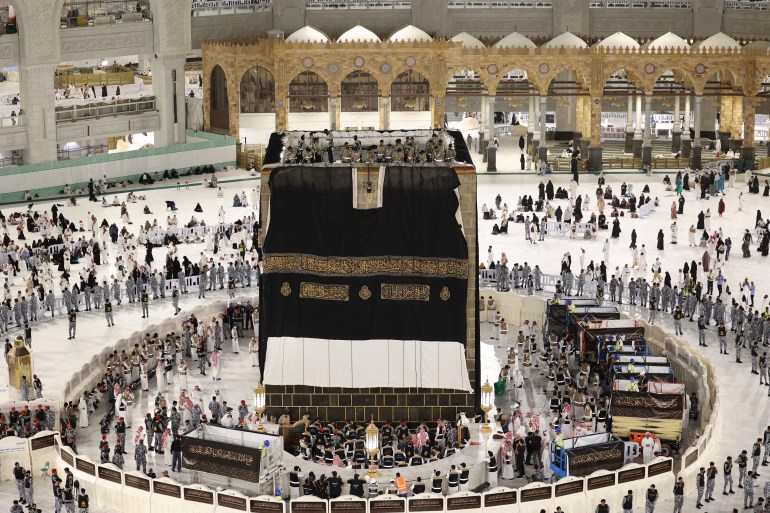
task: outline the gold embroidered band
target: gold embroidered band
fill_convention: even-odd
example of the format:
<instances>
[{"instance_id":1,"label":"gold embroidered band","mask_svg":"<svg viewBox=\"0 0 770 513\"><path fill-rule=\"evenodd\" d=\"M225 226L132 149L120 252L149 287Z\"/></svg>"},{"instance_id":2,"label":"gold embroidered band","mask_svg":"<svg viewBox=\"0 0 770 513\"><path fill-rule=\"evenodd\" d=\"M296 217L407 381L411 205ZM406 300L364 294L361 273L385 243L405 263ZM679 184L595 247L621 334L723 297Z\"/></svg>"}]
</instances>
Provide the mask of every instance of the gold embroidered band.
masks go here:
<instances>
[{"instance_id":1,"label":"gold embroidered band","mask_svg":"<svg viewBox=\"0 0 770 513\"><path fill-rule=\"evenodd\" d=\"M391 284L383 283L381 286L381 299L386 300L402 300L425 301L429 301L430 295L430 288L428 285L410 284Z\"/></svg>"},{"instance_id":2,"label":"gold embroidered band","mask_svg":"<svg viewBox=\"0 0 770 513\"><path fill-rule=\"evenodd\" d=\"M264 260L264 273L301 273L328 276L366 276L381 275L404 276L439 277L468 279L468 262L462 259L409 257L395 256L361 257L323 257L306 254L267 254Z\"/></svg>"},{"instance_id":3,"label":"gold embroidered band","mask_svg":"<svg viewBox=\"0 0 770 513\"><path fill-rule=\"evenodd\" d=\"M301 282L300 287L300 298L307 299L316 299L336 301L349 301L349 285L327 284L321 284L309 282Z\"/></svg>"}]
</instances>

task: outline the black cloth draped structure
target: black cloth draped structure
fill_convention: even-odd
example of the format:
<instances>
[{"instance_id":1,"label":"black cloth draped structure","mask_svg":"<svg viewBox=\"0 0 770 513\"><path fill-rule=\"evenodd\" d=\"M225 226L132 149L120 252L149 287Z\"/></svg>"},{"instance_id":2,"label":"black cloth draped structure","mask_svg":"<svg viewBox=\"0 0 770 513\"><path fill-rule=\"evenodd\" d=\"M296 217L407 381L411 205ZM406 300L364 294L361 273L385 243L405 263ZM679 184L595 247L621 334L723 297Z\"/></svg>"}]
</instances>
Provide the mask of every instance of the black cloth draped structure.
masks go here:
<instances>
[{"instance_id":1,"label":"black cloth draped structure","mask_svg":"<svg viewBox=\"0 0 770 513\"><path fill-rule=\"evenodd\" d=\"M261 285L260 348L265 384L303 384L319 386L361 386L355 376L358 367L381 364L390 367L376 376L366 376L368 386L424 386L470 390L463 351L467 335L466 306L469 266L467 244L457 217L459 178L452 167L427 164L423 166L393 166L371 168L374 176L382 172L382 207L356 210L353 205L353 167L340 165L278 167L269 175L270 200L269 221L263 247L264 271ZM326 344L322 358L328 358L329 370L308 368L327 364L314 355L318 344ZM371 361L367 356L381 355L384 345L387 362ZM346 358L340 377L335 366ZM293 368L294 364L305 366L300 372Z\"/></svg>"}]
</instances>

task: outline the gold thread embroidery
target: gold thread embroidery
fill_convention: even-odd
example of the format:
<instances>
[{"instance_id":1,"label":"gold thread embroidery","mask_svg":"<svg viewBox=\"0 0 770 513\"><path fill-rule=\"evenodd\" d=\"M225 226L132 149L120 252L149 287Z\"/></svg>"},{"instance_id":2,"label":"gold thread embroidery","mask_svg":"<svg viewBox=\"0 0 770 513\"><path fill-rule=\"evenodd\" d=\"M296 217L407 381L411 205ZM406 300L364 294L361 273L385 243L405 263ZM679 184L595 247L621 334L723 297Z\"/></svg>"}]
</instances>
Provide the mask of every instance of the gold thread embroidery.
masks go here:
<instances>
[{"instance_id":1,"label":"gold thread embroidery","mask_svg":"<svg viewBox=\"0 0 770 513\"><path fill-rule=\"evenodd\" d=\"M291 293L291 288L288 282L284 282L282 285L280 290L282 295L285 297L289 296Z\"/></svg>"},{"instance_id":2,"label":"gold thread embroidery","mask_svg":"<svg viewBox=\"0 0 770 513\"><path fill-rule=\"evenodd\" d=\"M386 300L404 300L429 301L430 295L430 286L417 284L391 284L383 283L381 286L381 299Z\"/></svg>"},{"instance_id":3,"label":"gold thread embroidery","mask_svg":"<svg viewBox=\"0 0 770 513\"><path fill-rule=\"evenodd\" d=\"M449 290L447 286L445 286L441 289L440 294L440 298L444 301L446 301L450 299L451 295Z\"/></svg>"},{"instance_id":4,"label":"gold thread embroidery","mask_svg":"<svg viewBox=\"0 0 770 513\"><path fill-rule=\"evenodd\" d=\"M300 298L307 299L316 299L338 301L349 301L349 285L327 284L321 284L309 282L301 282L300 287Z\"/></svg>"},{"instance_id":5,"label":"gold thread embroidery","mask_svg":"<svg viewBox=\"0 0 770 513\"><path fill-rule=\"evenodd\" d=\"M372 295L371 292L368 287L364 285L360 290L359 293L359 297L365 301L369 299Z\"/></svg>"},{"instance_id":6,"label":"gold thread embroidery","mask_svg":"<svg viewBox=\"0 0 770 513\"><path fill-rule=\"evenodd\" d=\"M433 258L390 256L360 257L323 257L306 254L267 254L264 260L264 273L303 273L327 276L369 276L376 275L440 277L468 279L468 260L449 258Z\"/></svg>"}]
</instances>

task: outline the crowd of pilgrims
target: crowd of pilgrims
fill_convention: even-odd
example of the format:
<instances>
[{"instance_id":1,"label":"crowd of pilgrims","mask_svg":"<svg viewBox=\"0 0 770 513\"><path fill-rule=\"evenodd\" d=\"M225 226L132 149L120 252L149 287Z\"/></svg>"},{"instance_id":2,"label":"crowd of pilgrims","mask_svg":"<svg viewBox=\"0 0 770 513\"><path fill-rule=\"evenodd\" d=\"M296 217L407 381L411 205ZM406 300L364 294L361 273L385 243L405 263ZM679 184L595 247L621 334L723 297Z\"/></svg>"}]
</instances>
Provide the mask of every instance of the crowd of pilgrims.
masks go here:
<instances>
[{"instance_id":1,"label":"crowd of pilgrims","mask_svg":"<svg viewBox=\"0 0 770 513\"><path fill-rule=\"evenodd\" d=\"M394 424L389 421L380 429L382 448L379 465L382 468L389 468L420 465L450 456L464 447L470 437L469 429L461 424L458 438L458 427L453 423L438 419L436 427L430 430L425 424L420 424L416 430L408 428L406 421ZM303 459L329 465L359 469L367 468L368 458L364 445L365 424L348 421L341 429L332 424L324 425L317 420L308 426L300 441L300 455Z\"/></svg>"},{"instance_id":2,"label":"crowd of pilgrims","mask_svg":"<svg viewBox=\"0 0 770 513\"><path fill-rule=\"evenodd\" d=\"M77 405L67 404L61 414L61 434L63 443L77 452L77 439L75 427L89 427L89 415L95 411L101 402L106 401L107 409L99 424L103 437L99 444L102 463L110 462L123 469L123 456L126 452L126 437L132 427L135 392L150 392L150 378L155 377L155 394L152 411L145 414L143 421L134 432L134 445L146 437L146 449L162 454L166 451L169 466L171 455L170 447L175 437L197 428L202 424L213 424L231 428L253 428L259 423L259 415L250 410L243 399L234 411L219 395L218 389L207 404L200 386L189 388L187 377L189 371L186 359L190 359L198 365L199 372L204 375L207 368L218 366L223 342L229 339L233 342L233 353L238 354L238 339L246 329L253 329L259 316L248 301L245 305L232 303L209 321L197 319L194 313L183 321L181 333L171 332L162 337L157 333L146 333L141 343L136 343L130 351L116 351L109 353L103 378L92 391L83 393ZM117 438L112 454L107 435L112 430ZM256 338L252 337L248 350L255 355L258 348ZM174 385L180 392L174 397Z\"/></svg>"},{"instance_id":3,"label":"crowd of pilgrims","mask_svg":"<svg viewBox=\"0 0 770 513\"><path fill-rule=\"evenodd\" d=\"M590 208L591 198L588 194L581 196L577 194L577 181L571 180L568 190L559 186L555 191L552 181L540 182L538 186L538 199L534 200L531 195L519 196L514 209L518 214L509 213L508 203L503 203L501 196L497 195L494 208L483 204L482 209L482 218L486 220L498 219L497 211L501 211L500 222L493 225L492 235L507 234L509 221L524 223L527 239L534 243L536 239L542 240L547 233L546 223L550 221L570 225L570 235L574 238L596 239L599 230L609 230L608 218L605 212L607 205L611 209L608 213L610 218L614 218L613 224L612 237L617 238L620 234L619 218L624 217L626 209L632 217L638 217L638 207L650 203L657 207L659 200L650 196L650 189L647 185L638 199L633 192L633 185L621 184L619 197L614 193L611 186L605 184L603 173L599 176L599 184L595 194L598 214L594 212L586 219L582 210ZM551 202L555 199L569 200L569 205L563 209L561 205L554 207ZM577 232L579 223L586 223L581 232ZM537 213L542 213L542 219L538 217ZM530 218L529 212L533 213Z\"/></svg>"},{"instance_id":4,"label":"crowd of pilgrims","mask_svg":"<svg viewBox=\"0 0 770 513\"><path fill-rule=\"evenodd\" d=\"M33 210L6 216L0 212L0 228L3 232L2 250L6 277L3 283L3 300L0 304L0 330L7 331L10 322L20 326L37 319L40 307L54 314L55 291L60 291L67 311L79 311L84 302L86 310L98 309L110 299L120 303L123 291L130 302L134 302L144 289L152 293L154 298L165 297L165 281L210 272L212 281L224 277L225 267L201 256L200 261L192 261L186 256L179 258L176 245L184 243L206 242L206 251L230 260L227 269L242 284L253 263L259 260L259 248L256 240L259 222L252 214L248 214L222 231L190 236L180 239L172 229L176 226L175 216L167 218L169 230L164 230L155 219L139 227L138 234L132 233L125 222L121 228L105 219L99 225L95 215L91 214L85 225L81 220L78 225L64 216L62 205L54 204L50 212ZM153 269L153 248L168 247L165 264L161 269ZM99 281L99 268L113 257L118 274ZM72 264L83 264L79 272L72 277ZM204 222L193 218L190 223L195 226L205 226ZM16 241L11 237L15 225ZM124 203L124 221L128 221ZM13 287L21 289L13 296Z\"/></svg>"},{"instance_id":5,"label":"crowd of pilgrims","mask_svg":"<svg viewBox=\"0 0 770 513\"><path fill-rule=\"evenodd\" d=\"M415 429L410 429L406 422L395 423L387 422L380 430L380 451L377 456L377 467L384 469L423 465L453 455L470 441L470 432L467 426L469 421L463 414L456 423L438 419L433 429L421 424ZM300 455L302 459L333 467L344 467L359 471L368 469L370 461L365 448L365 424L348 421L340 428L333 423L325 424L318 420L309 423L300 441ZM324 498L335 498L341 495L343 482L333 470L329 478L325 474L317 476L312 471L305 477L297 466L289 475L292 498L297 498L301 484L303 494ZM357 473L348 482L350 495L375 497L380 493L394 494L399 493L399 473L386 488L381 488L376 479L361 479ZM460 488L468 482L470 470L464 462L452 466L446 477L450 487ZM426 491L426 484L443 492L443 478L438 471L430 483L423 483L419 477L412 487L412 492L418 494Z\"/></svg>"},{"instance_id":6,"label":"crowd of pilgrims","mask_svg":"<svg viewBox=\"0 0 770 513\"><path fill-rule=\"evenodd\" d=\"M283 163L306 163L335 162L335 151L339 151L339 160L348 163L365 163L404 162L419 163L451 161L455 161L456 155L453 143L444 144L444 139L435 133L426 141L425 146L421 147L414 137L406 136L402 139L398 138L392 143L387 143L383 140L379 140L378 144L365 147L355 134L352 143L346 141L341 147L334 146L333 133L324 129L323 134L310 136L310 140L306 140L305 134L301 136L296 147L290 145L285 148L282 159Z\"/></svg>"}]
</instances>

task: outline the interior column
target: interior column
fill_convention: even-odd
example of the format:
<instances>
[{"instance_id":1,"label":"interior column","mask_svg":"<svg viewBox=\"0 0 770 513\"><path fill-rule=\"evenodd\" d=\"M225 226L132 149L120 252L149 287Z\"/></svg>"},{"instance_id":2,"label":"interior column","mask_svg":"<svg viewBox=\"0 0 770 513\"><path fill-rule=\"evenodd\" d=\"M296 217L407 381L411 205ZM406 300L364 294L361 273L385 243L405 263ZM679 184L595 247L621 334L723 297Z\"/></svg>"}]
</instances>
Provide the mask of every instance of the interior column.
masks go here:
<instances>
[{"instance_id":1,"label":"interior column","mask_svg":"<svg viewBox=\"0 0 770 513\"><path fill-rule=\"evenodd\" d=\"M691 166L693 170L701 170L701 154L702 150L701 145L700 129L701 115L701 109L702 95L696 95L695 97L694 120L693 118L694 126L694 139L692 143L692 159Z\"/></svg>"},{"instance_id":2,"label":"interior column","mask_svg":"<svg viewBox=\"0 0 770 513\"><path fill-rule=\"evenodd\" d=\"M741 121L744 120L744 106L745 102L743 97L732 97L732 113L731 134L729 144L729 148L737 154L741 151L742 143L743 143L741 129L742 131L742 125Z\"/></svg>"},{"instance_id":3,"label":"interior column","mask_svg":"<svg viewBox=\"0 0 770 513\"><path fill-rule=\"evenodd\" d=\"M390 114L390 97L379 97L379 107L380 130L389 130Z\"/></svg>"},{"instance_id":4,"label":"interior column","mask_svg":"<svg viewBox=\"0 0 770 513\"><path fill-rule=\"evenodd\" d=\"M633 107L634 97L630 93L627 97L627 118L625 130L625 140L624 153L632 154L634 150L634 118Z\"/></svg>"},{"instance_id":5,"label":"interior column","mask_svg":"<svg viewBox=\"0 0 770 513\"><path fill-rule=\"evenodd\" d=\"M581 148L581 140L584 135L588 136L589 134L583 134L583 128L585 124L584 117L584 100L587 97L581 96L574 97L575 103L575 128L573 134L573 148L577 149ZM586 155L580 155L585 159Z\"/></svg>"},{"instance_id":6,"label":"interior column","mask_svg":"<svg viewBox=\"0 0 770 513\"><path fill-rule=\"evenodd\" d=\"M493 172L497 171L496 162L496 148L494 144L495 134L495 125L494 121L495 109L495 96L487 96L487 130L489 134L489 145L487 151L487 172Z\"/></svg>"},{"instance_id":7,"label":"interior column","mask_svg":"<svg viewBox=\"0 0 770 513\"><path fill-rule=\"evenodd\" d=\"M24 111L24 122L26 126L28 144L24 152L24 164L32 164L57 160L57 128L55 112L54 83L55 64L29 66L23 65L19 67L20 75L19 79L20 95Z\"/></svg>"},{"instance_id":8,"label":"interior column","mask_svg":"<svg viewBox=\"0 0 770 513\"><path fill-rule=\"evenodd\" d=\"M675 153L680 151L681 147L681 132L680 109L680 96L676 94L674 101L674 114L672 126L672 143L671 150Z\"/></svg>"},{"instance_id":9,"label":"interior column","mask_svg":"<svg viewBox=\"0 0 770 513\"><path fill-rule=\"evenodd\" d=\"M681 146L681 158L690 158L692 143L690 132L691 98L688 93L685 98L684 126L682 135Z\"/></svg>"},{"instance_id":10,"label":"interior column","mask_svg":"<svg viewBox=\"0 0 770 513\"><path fill-rule=\"evenodd\" d=\"M539 158L540 136L540 129L539 125L540 113L540 102L538 96L531 96L530 99L532 106L533 115L530 119L533 134L532 160L535 161Z\"/></svg>"},{"instance_id":11,"label":"interior column","mask_svg":"<svg viewBox=\"0 0 770 513\"><path fill-rule=\"evenodd\" d=\"M530 142L534 140L535 127L534 125L536 117L535 116L535 109L536 97L532 96L528 96L528 119L527 123L528 139ZM530 155L531 157L534 155Z\"/></svg>"},{"instance_id":12,"label":"interior column","mask_svg":"<svg viewBox=\"0 0 770 513\"><path fill-rule=\"evenodd\" d=\"M642 161L643 165L651 165L652 155L651 121L650 123L651 112L652 96L651 94L646 94L645 97L644 124L644 128L642 152Z\"/></svg>"},{"instance_id":13,"label":"interior column","mask_svg":"<svg viewBox=\"0 0 770 513\"><path fill-rule=\"evenodd\" d=\"M160 120L160 126L155 132L155 146L159 147L185 143L186 117L184 87L185 76L184 71L186 56L183 52L172 52L165 54L156 54L152 65L153 79L153 93L156 99L156 108L159 112ZM239 122L238 107L238 85L234 83L227 83L229 111L229 130L231 135L237 138Z\"/></svg>"},{"instance_id":14,"label":"interior column","mask_svg":"<svg viewBox=\"0 0 770 513\"><path fill-rule=\"evenodd\" d=\"M539 120L540 130L541 144L539 148L539 158L543 160L547 160L547 153L548 153L546 145L547 134L546 127L546 109L547 96L540 96L540 107Z\"/></svg>"},{"instance_id":15,"label":"interior column","mask_svg":"<svg viewBox=\"0 0 770 513\"><path fill-rule=\"evenodd\" d=\"M745 97L743 103L743 118L744 122L743 129L743 144L741 150L741 158L745 160L753 161L755 157L755 111L754 98L750 97Z\"/></svg>"},{"instance_id":16,"label":"interior column","mask_svg":"<svg viewBox=\"0 0 770 513\"><path fill-rule=\"evenodd\" d=\"M642 158L642 98L640 95L636 95L636 108L635 125L633 143L633 158Z\"/></svg>"},{"instance_id":17,"label":"interior column","mask_svg":"<svg viewBox=\"0 0 770 513\"><path fill-rule=\"evenodd\" d=\"M601 132L602 100L600 96L587 99L590 103L590 145L588 159L588 170L593 171L600 171L602 168L602 155Z\"/></svg>"},{"instance_id":18,"label":"interior column","mask_svg":"<svg viewBox=\"0 0 770 513\"><path fill-rule=\"evenodd\" d=\"M733 116L733 97L722 97L719 106L719 126L718 135L720 142L721 151L724 152L728 151L731 137Z\"/></svg>"}]
</instances>

